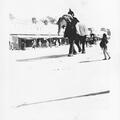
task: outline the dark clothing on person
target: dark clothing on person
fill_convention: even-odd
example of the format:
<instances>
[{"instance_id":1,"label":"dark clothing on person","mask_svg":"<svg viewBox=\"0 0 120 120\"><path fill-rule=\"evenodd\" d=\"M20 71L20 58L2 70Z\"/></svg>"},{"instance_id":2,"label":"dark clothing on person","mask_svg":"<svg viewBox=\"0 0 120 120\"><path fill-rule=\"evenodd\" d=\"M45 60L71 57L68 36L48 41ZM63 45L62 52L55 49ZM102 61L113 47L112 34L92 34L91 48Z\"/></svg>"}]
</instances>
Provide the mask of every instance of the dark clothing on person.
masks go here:
<instances>
[{"instance_id":1,"label":"dark clothing on person","mask_svg":"<svg viewBox=\"0 0 120 120\"><path fill-rule=\"evenodd\" d=\"M71 24L72 24L74 27L77 23L78 22L80 21L75 17L74 16Z\"/></svg>"},{"instance_id":2,"label":"dark clothing on person","mask_svg":"<svg viewBox=\"0 0 120 120\"><path fill-rule=\"evenodd\" d=\"M82 46L82 53L85 53L85 47L86 39L86 35L82 36L80 36L80 38Z\"/></svg>"},{"instance_id":3,"label":"dark clothing on person","mask_svg":"<svg viewBox=\"0 0 120 120\"><path fill-rule=\"evenodd\" d=\"M67 26L64 33L64 37L68 37L70 46L69 50L69 54L76 54L77 53L74 47L74 42L77 46L80 53L81 49L79 43L79 36L75 36L77 35L76 32L77 32L76 27L77 22L79 22L77 18L73 17L72 21L69 23L68 21Z\"/></svg>"},{"instance_id":4,"label":"dark clothing on person","mask_svg":"<svg viewBox=\"0 0 120 120\"><path fill-rule=\"evenodd\" d=\"M103 37L100 43L100 47L104 49L107 49L107 44L108 42L107 37Z\"/></svg>"},{"instance_id":5,"label":"dark clothing on person","mask_svg":"<svg viewBox=\"0 0 120 120\"><path fill-rule=\"evenodd\" d=\"M107 58L107 55L109 60L111 58L108 52L107 51L107 47L108 39L107 41L107 36L104 32L103 37L100 43L100 47L102 48L104 56L104 60L108 59Z\"/></svg>"},{"instance_id":6,"label":"dark clothing on person","mask_svg":"<svg viewBox=\"0 0 120 120\"><path fill-rule=\"evenodd\" d=\"M78 48L78 51L81 52L80 41L81 39L82 47L82 53L86 52L85 51L85 47L84 46L85 42L84 42L86 38L86 36L84 37L85 36L81 36L78 34L77 33L76 25L79 21L75 16L74 18L74 13L70 8L68 14L70 14L72 17L71 22L67 24L66 31L65 29L64 37L68 37L70 46L69 51L69 55L76 54L77 53L75 49L74 44L76 44Z\"/></svg>"},{"instance_id":7,"label":"dark clothing on person","mask_svg":"<svg viewBox=\"0 0 120 120\"><path fill-rule=\"evenodd\" d=\"M73 26L74 28L77 23L78 22L80 21L75 17L74 18L74 13L70 8L68 14L70 14L72 16L72 20L71 24L72 28Z\"/></svg>"}]
</instances>

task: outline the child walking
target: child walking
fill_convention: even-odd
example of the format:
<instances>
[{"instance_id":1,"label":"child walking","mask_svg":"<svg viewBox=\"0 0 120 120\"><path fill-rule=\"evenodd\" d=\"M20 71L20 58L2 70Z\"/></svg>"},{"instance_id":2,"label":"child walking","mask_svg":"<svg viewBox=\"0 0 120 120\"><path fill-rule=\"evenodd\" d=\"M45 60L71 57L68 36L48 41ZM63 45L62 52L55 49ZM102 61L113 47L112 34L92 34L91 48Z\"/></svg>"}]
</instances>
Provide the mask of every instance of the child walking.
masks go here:
<instances>
[{"instance_id":1,"label":"child walking","mask_svg":"<svg viewBox=\"0 0 120 120\"><path fill-rule=\"evenodd\" d=\"M104 59L102 60L106 60L107 59L107 55L109 60L111 58L107 51L107 47L108 39L107 41L107 36L104 32L102 39L100 43L100 47L102 48L104 56Z\"/></svg>"},{"instance_id":2,"label":"child walking","mask_svg":"<svg viewBox=\"0 0 120 120\"><path fill-rule=\"evenodd\" d=\"M36 44L37 46L36 40L34 40L32 45L32 49L33 47L35 50Z\"/></svg>"}]
</instances>

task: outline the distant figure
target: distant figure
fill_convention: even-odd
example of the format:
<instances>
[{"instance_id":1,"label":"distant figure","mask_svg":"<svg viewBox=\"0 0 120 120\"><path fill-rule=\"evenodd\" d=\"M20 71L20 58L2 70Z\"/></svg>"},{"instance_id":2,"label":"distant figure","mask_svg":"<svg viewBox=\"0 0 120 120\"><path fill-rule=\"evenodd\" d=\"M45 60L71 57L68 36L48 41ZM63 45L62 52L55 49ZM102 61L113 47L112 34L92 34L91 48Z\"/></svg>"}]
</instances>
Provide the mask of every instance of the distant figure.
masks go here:
<instances>
[{"instance_id":1,"label":"distant figure","mask_svg":"<svg viewBox=\"0 0 120 120\"><path fill-rule=\"evenodd\" d=\"M21 45L21 49L24 50L25 50L25 42L22 41Z\"/></svg>"},{"instance_id":2,"label":"distant figure","mask_svg":"<svg viewBox=\"0 0 120 120\"><path fill-rule=\"evenodd\" d=\"M34 40L32 46L32 48L36 49L35 48L37 44L36 40Z\"/></svg>"},{"instance_id":3,"label":"distant figure","mask_svg":"<svg viewBox=\"0 0 120 120\"><path fill-rule=\"evenodd\" d=\"M90 44L96 44L95 34L91 33L90 36Z\"/></svg>"},{"instance_id":4,"label":"distant figure","mask_svg":"<svg viewBox=\"0 0 120 120\"><path fill-rule=\"evenodd\" d=\"M9 48L10 50L14 50L14 46L12 41L11 43L9 40Z\"/></svg>"},{"instance_id":5,"label":"distant figure","mask_svg":"<svg viewBox=\"0 0 120 120\"><path fill-rule=\"evenodd\" d=\"M38 45L39 43L39 47L43 46L42 45L42 43L40 39Z\"/></svg>"},{"instance_id":6,"label":"distant figure","mask_svg":"<svg viewBox=\"0 0 120 120\"><path fill-rule=\"evenodd\" d=\"M107 55L109 60L111 58L107 51L107 47L108 39L107 41L107 36L104 32L103 37L100 43L100 47L102 48L104 56L104 60L108 59L107 58Z\"/></svg>"}]
</instances>

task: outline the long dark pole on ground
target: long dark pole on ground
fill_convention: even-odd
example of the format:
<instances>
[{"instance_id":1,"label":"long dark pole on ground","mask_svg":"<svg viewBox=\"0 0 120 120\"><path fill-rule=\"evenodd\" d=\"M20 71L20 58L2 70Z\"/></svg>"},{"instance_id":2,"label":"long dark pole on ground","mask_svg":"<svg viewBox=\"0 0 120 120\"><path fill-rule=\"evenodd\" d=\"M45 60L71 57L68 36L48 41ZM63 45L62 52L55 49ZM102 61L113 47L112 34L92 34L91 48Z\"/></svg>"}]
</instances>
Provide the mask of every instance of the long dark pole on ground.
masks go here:
<instances>
[{"instance_id":1,"label":"long dark pole on ground","mask_svg":"<svg viewBox=\"0 0 120 120\"><path fill-rule=\"evenodd\" d=\"M19 105L16 106L16 108L23 107L23 106L27 106L37 104L45 103L58 101L69 100L70 99L83 97L92 96L104 94L110 93L110 91L108 90L106 91L104 91L92 93L82 95L69 97L61 98L48 100L36 102L30 103L26 103Z\"/></svg>"}]
</instances>

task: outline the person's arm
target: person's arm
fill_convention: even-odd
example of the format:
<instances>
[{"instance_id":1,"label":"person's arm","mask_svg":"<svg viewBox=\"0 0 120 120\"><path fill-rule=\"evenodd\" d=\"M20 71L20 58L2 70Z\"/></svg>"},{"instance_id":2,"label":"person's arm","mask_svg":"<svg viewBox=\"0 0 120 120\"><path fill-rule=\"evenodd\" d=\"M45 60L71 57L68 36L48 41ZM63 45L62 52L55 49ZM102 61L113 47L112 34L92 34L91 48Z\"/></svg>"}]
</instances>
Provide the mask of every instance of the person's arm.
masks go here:
<instances>
[{"instance_id":1,"label":"person's arm","mask_svg":"<svg viewBox=\"0 0 120 120\"><path fill-rule=\"evenodd\" d=\"M79 24L76 24L76 26L77 34L81 35L79 27Z\"/></svg>"}]
</instances>

